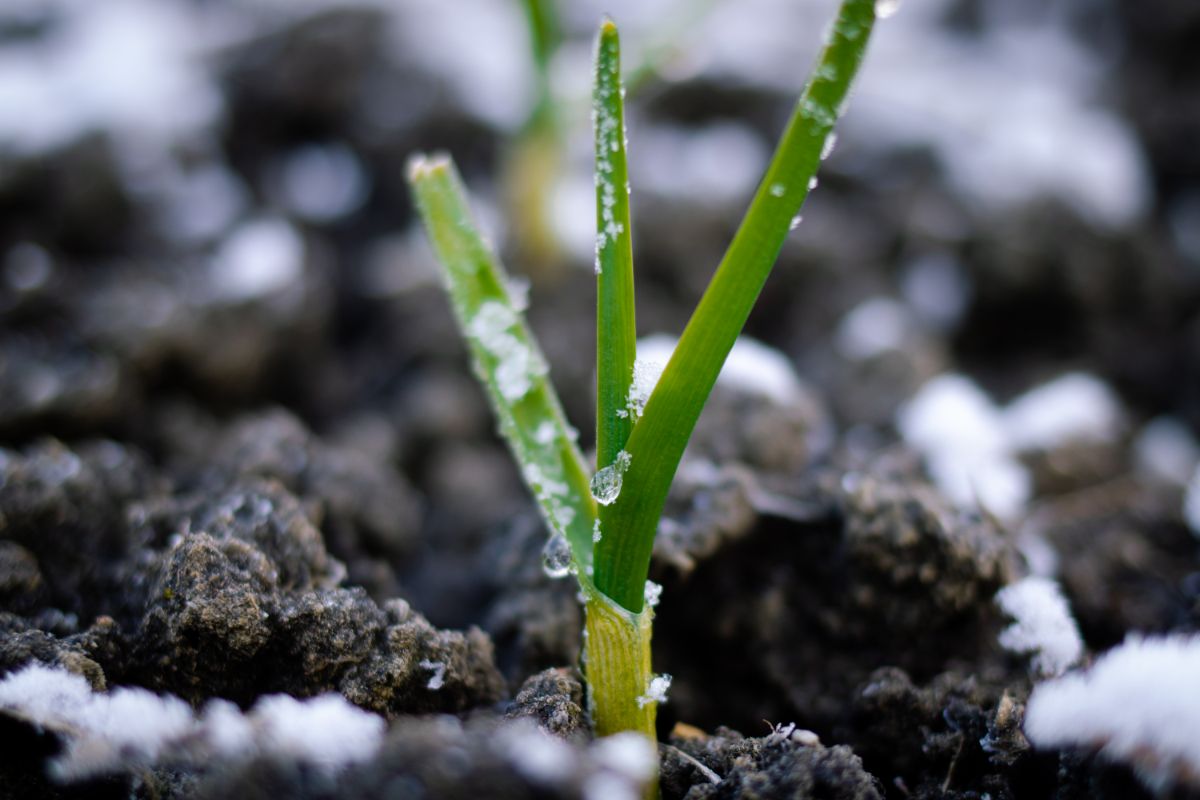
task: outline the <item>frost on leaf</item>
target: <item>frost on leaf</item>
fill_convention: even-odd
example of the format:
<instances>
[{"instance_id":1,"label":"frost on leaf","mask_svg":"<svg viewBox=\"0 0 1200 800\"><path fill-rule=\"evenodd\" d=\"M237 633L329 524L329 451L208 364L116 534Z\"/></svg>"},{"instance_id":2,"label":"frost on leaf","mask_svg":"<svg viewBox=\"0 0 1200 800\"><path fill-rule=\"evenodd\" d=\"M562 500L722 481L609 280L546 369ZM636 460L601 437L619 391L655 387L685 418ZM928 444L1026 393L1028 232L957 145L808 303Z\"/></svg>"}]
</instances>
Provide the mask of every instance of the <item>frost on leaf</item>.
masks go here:
<instances>
[{"instance_id":1,"label":"frost on leaf","mask_svg":"<svg viewBox=\"0 0 1200 800\"><path fill-rule=\"evenodd\" d=\"M544 375L547 369L540 355L511 332L512 328L518 324L519 319L513 310L499 301L490 300L484 302L466 324L468 335L475 340L484 351L497 361L494 370L495 383L498 390L507 402L517 402L531 390L534 378Z\"/></svg>"},{"instance_id":2,"label":"frost on leaf","mask_svg":"<svg viewBox=\"0 0 1200 800\"><path fill-rule=\"evenodd\" d=\"M601 469L593 476L590 485L591 492L596 502L606 506L615 502L619 495L622 487L623 475L631 463L631 455L626 451L622 450L617 455L616 459L612 464Z\"/></svg>"}]
</instances>

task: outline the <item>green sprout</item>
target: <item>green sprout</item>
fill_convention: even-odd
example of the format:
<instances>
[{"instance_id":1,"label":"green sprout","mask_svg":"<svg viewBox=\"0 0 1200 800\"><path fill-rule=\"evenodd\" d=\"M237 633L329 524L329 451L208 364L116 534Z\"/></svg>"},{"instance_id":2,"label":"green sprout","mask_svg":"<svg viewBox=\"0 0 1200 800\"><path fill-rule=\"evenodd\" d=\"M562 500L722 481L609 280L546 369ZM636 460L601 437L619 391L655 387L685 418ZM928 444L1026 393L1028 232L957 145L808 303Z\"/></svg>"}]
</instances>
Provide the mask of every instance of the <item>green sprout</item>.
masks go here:
<instances>
[{"instance_id":1,"label":"green sprout","mask_svg":"<svg viewBox=\"0 0 1200 800\"><path fill-rule=\"evenodd\" d=\"M547 366L510 287L510 279L473 224L462 183L449 157L416 155L410 162L409 179L434 250L445 271L453 308L506 440L551 532L544 555L549 574L575 573L586 607L586 638L583 659L591 713L599 736L630 730L655 738L655 715L670 680L651 671L650 642L655 589L647 579L654 538L674 474L703 407L806 198L861 61L876 17L876 0L843 0L815 69L796 106L746 214L661 375L651 388L636 364L634 282L619 39L614 22L605 19L598 35L593 102L597 223L597 368L596 469L589 469L547 376Z\"/></svg>"}]
</instances>

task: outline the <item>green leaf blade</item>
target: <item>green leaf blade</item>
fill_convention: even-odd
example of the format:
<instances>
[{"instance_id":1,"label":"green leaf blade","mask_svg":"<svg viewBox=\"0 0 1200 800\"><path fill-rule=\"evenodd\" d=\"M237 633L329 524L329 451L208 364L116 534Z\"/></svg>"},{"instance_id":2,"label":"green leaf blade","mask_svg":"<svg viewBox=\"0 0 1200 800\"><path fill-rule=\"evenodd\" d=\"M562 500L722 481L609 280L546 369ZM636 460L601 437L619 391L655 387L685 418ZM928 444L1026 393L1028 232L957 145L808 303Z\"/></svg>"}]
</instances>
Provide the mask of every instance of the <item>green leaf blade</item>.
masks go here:
<instances>
[{"instance_id":1,"label":"green leaf blade","mask_svg":"<svg viewBox=\"0 0 1200 800\"><path fill-rule=\"evenodd\" d=\"M613 464L632 430L633 421L628 402L636 354L635 304L623 95L620 73L620 47L618 31L614 23L607 19L602 23L596 44L593 102L593 120L595 151L596 199L597 355L597 417L596 424L597 470Z\"/></svg>"},{"instance_id":2,"label":"green leaf blade","mask_svg":"<svg viewBox=\"0 0 1200 800\"><path fill-rule=\"evenodd\" d=\"M416 155L410 160L408 176L425 228L444 272L455 316L467 342L475 372L483 384L499 424L499 430L513 454L550 530L563 535L571 545L573 557L582 570L592 561L592 531L597 512L589 490L589 472L547 374L544 357L510 292L508 276L475 227L458 173L449 157Z\"/></svg>"},{"instance_id":3,"label":"green leaf blade","mask_svg":"<svg viewBox=\"0 0 1200 800\"><path fill-rule=\"evenodd\" d=\"M595 582L598 589L635 614L643 608L644 585L657 526L675 472L691 434L727 356L740 333L785 240L819 166L827 140L840 113L865 50L875 19L875 0L844 0L813 74L790 119L764 177L739 228L626 443L631 458L618 499L604 510L604 536L595 551Z\"/></svg>"}]
</instances>

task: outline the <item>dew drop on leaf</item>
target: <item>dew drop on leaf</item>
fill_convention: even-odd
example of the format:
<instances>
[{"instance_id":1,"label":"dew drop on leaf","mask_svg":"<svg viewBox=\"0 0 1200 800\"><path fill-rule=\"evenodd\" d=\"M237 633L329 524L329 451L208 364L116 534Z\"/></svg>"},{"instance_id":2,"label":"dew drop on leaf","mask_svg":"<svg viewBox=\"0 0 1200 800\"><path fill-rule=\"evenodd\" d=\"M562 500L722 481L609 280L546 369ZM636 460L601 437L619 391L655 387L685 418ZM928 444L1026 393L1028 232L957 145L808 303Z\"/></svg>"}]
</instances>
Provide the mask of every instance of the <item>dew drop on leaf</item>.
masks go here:
<instances>
[{"instance_id":1,"label":"dew drop on leaf","mask_svg":"<svg viewBox=\"0 0 1200 800\"><path fill-rule=\"evenodd\" d=\"M622 449L613 463L597 471L590 483L590 489L593 497L599 504L607 506L614 502L618 497L622 488L623 476L631 461L631 455Z\"/></svg>"},{"instance_id":2,"label":"dew drop on leaf","mask_svg":"<svg viewBox=\"0 0 1200 800\"><path fill-rule=\"evenodd\" d=\"M571 562L571 551L570 546L565 537L560 533L554 533L543 548L543 572L552 579L560 579L569 574Z\"/></svg>"}]
</instances>

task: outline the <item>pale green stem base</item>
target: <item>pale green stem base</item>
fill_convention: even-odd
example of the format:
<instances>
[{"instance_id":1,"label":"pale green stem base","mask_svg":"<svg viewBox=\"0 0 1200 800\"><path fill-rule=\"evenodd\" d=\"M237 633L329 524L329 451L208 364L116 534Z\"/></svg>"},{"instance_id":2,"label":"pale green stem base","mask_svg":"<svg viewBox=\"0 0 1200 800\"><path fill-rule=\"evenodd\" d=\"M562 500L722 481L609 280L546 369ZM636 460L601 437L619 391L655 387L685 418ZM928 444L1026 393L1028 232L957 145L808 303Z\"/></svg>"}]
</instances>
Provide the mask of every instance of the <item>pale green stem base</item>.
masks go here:
<instances>
[{"instance_id":1,"label":"pale green stem base","mask_svg":"<svg viewBox=\"0 0 1200 800\"><path fill-rule=\"evenodd\" d=\"M585 581L581 582L585 595L586 624L584 650L584 665L588 688L588 699L597 737L602 737L625 731L637 731L657 743L655 725L657 703L645 698L653 675L651 667L651 638L653 611L648 604L640 614L634 614L617 604ZM646 798L657 797L657 779L647 786Z\"/></svg>"}]
</instances>

